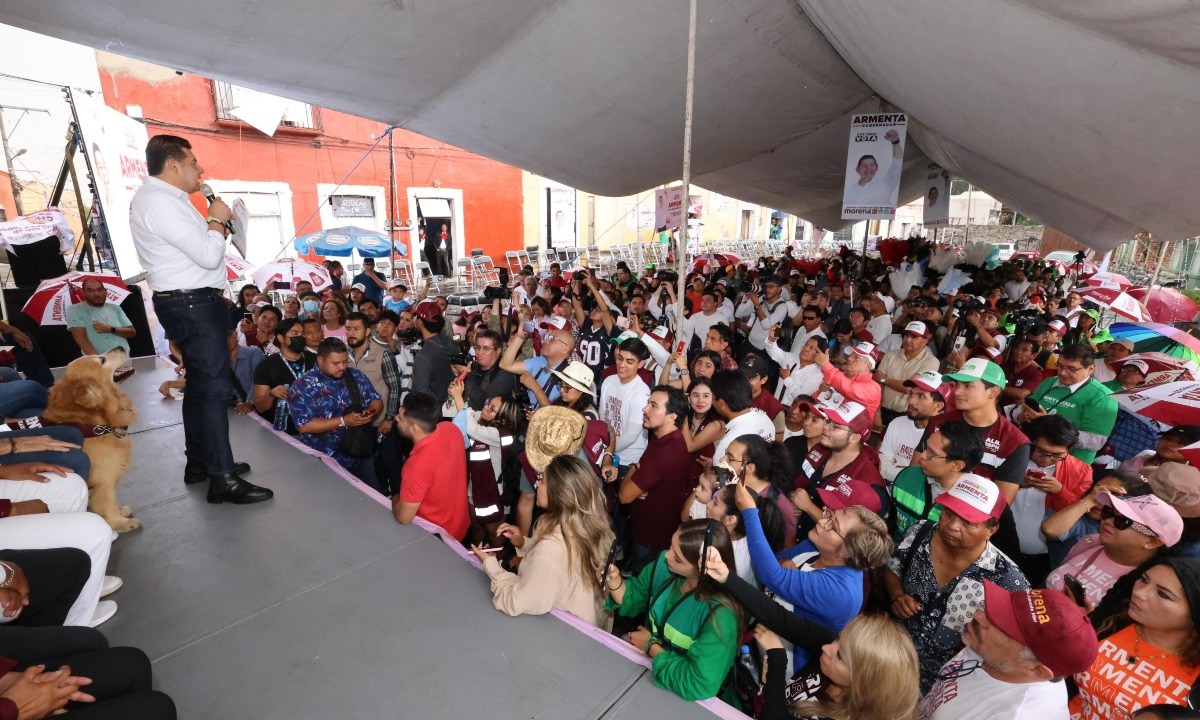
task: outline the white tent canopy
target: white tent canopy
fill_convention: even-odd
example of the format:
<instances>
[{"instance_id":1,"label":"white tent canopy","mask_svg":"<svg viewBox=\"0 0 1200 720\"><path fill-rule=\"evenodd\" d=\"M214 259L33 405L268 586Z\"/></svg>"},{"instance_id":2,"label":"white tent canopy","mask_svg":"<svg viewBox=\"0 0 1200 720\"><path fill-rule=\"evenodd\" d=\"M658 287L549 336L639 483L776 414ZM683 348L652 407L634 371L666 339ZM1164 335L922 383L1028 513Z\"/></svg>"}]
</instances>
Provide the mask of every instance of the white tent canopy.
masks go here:
<instances>
[{"instance_id":1,"label":"white tent canopy","mask_svg":"<svg viewBox=\"0 0 1200 720\"><path fill-rule=\"evenodd\" d=\"M1200 5L1189 0L1060 2L1048 0L734 0L700 0L692 180L715 191L792 212L829 228L838 226L849 117L856 110L899 109L911 117L905 168L921 167L927 158L1096 249L1109 249L1143 228L1171 239L1200 234L1200 156L1191 136L1200 113ZM395 124L600 195L628 195L678 178L681 161L687 6L670 0L612 3L577 0L439 0L345 0L334 5L318 0L94 0L6 0L2 21L46 34Z\"/></svg>"}]
</instances>

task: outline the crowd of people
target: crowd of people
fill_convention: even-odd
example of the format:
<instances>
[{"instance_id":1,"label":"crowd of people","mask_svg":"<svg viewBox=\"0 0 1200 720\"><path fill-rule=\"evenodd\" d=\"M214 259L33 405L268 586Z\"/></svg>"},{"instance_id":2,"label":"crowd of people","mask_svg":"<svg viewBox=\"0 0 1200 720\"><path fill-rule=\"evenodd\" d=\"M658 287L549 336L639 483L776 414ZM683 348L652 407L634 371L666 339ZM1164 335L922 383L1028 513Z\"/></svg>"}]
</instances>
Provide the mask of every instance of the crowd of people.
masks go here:
<instances>
[{"instance_id":1,"label":"crowd of people","mask_svg":"<svg viewBox=\"0 0 1200 720\"><path fill-rule=\"evenodd\" d=\"M675 273L620 264L612 276L526 267L480 306L449 315L447 298L386 281L368 266L345 293L302 289L279 310L250 285L231 311L231 353L255 353L240 401L391 498L397 521L428 520L473 549L490 579L496 607L509 615L564 610L617 634L651 658L655 683L691 700L719 696L750 714L766 718L1185 717L1200 668L1200 473L1178 451L1200 439L1200 426L1161 427L1157 444L1113 446L1119 412L1111 393L1145 382L1145 368L1125 363L1133 345L1099 328L1099 314L1072 291L1079 274L1030 259L971 269L971 281L952 296L940 294L929 243L915 239L908 259L926 272L921 286L892 287L890 267L848 251L819 261L785 255L692 272L680 304Z\"/></svg>"},{"instance_id":2,"label":"crowd of people","mask_svg":"<svg viewBox=\"0 0 1200 720\"><path fill-rule=\"evenodd\" d=\"M566 611L615 634L649 657L656 684L686 699L720 698L758 718L1192 718L1200 666L1200 472L1178 451L1200 440L1198 425L1167 427L1144 448L1115 443L1119 409L1110 394L1145 382L1145 368L1125 363L1133 345L1100 329L1099 314L1072 291L1079 274L1029 259L970 269L971 281L952 295L941 294L928 242L913 240L908 259L923 269L923 284L895 288L888 265L847 251L819 260L784 255L690 272L680 293L674 272L619 264L612 276L528 267L489 292L486 303L450 314L449 298L386 279L368 264L352 281L317 293L302 283L278 303L248 284L228 306L227 337L232 411L258 414L391 499L396 522L432 522L478 555L499 611L513 615ZM28 480L0 481L11 515L80 513L79 484L88 472L76 437L47 431L11 437L23 463L55 462L54 466L5 464L6 477L57 473L45 487L74 483L62 508L23 499ZM24 609L1 583L8 633L20 623L86 625L97 621L108 549L96 530L72 584L49 607ZM22 580L74 565L9 543L0 566ZM42 660L0 641L0 653L35 668ZM186 376L161 388L189 390ZM0 678L0 718L9 691ZM16 411L37 412L35 396Z\"/></svg>"}]
</instances>

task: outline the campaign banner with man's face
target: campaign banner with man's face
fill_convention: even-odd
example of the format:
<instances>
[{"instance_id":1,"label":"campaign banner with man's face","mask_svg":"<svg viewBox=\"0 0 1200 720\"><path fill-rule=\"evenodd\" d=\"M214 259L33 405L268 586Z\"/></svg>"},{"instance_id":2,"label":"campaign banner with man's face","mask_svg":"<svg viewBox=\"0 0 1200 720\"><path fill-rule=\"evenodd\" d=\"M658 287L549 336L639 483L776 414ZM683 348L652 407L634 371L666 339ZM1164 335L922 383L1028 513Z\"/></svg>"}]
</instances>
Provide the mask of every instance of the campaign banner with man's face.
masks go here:
<instances>
[{"instance_id":1,"label":"campaign banner with man's face","mask_svg":"<svg viewBox=\"0 0 1200 720\"><path fill-rule=\"evenodd\" d=\"M923 201L923 225L928 228L933 227L943 227L948 225L951 180L947 171L935 163L929 163L925 169Z\"/></svg>"},{"instance_id":2,"label":"campaign banner with man's face","mask_svg":"<svg viewBox=\"0 0 1200 720\"><path fill-rule=\"evenodd\" d=\"M144 273L133 243L130 227L129 208L134 194L143 183L147 173L145 150L148 140L147 126L107 106L102 100L80 93L72 91L85 148L90 157L96 186L96 194L102 210L112 248L113 259L122 278L129 279Z\"/></svg>"},{"instance_id":3,"label":"campaign banner with man's face","mask_svg":"<svg viewBox=\"0 0 1200 720\"><path fill-rule=\"evenodd\" d=\"M683 217L683 191L682 186L656 189L655 206L655 223L656 227L676 228L682 225Z\"/></svg>"},{"instance_id":4,"label":"campaign banner with man's face","mask_svg":"<svg viewBox=\"0 0 1200 720\"><path fill-rule=\"evenodd\" d=\"M902 165L907 123L906 114L902 113L855 114L852 119L846 171L846 180L841 218L854 220L894 219Z\"/></svg>"}]
</instances>

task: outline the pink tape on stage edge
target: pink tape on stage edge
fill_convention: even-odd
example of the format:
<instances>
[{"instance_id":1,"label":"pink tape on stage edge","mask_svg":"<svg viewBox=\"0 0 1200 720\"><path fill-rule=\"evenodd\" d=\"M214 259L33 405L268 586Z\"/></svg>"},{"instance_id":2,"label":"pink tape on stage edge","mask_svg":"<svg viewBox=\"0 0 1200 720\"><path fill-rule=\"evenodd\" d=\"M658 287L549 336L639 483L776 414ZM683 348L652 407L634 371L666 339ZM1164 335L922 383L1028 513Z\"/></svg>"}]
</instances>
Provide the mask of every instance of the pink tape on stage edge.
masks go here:
<instances>
[{"instance_id":1,"label":"pink tape on stage edge","mask_svg":"<svg viewBox=\"0 0 1200 720\"><path fill-rule=\"evenodd\" d=\"M390 511L391 507L390 500L354 476L334 459L305 445L294 437L274 429L273 425L256 413L250 413L249 417L290 445L303 453L317 458L333 472ZM582 619L564 611L552 610L550 614L598 643L647 669L651 668L651 659L636 650L626 642L606 631L595 627ZM440 527L418 517L413 523L431 534L438 535L445 545L465 561L480 567L478 558ZM747 717L738 710L716 698L695 702L724 720L743 720Z\"/></svg>"}]
</instances>

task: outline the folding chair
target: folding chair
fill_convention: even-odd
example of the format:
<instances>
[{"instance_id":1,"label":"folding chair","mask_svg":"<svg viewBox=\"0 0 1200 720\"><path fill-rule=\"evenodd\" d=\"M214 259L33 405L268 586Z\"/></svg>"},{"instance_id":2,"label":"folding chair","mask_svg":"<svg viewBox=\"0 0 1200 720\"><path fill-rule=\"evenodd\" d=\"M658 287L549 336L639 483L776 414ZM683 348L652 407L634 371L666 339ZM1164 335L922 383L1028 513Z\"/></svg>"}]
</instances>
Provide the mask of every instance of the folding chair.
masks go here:
<instances>
[{"instance_id":1,"label":"folding chair","mask_svg":"<svg viewBox=\"0 0 1200 720\"><path fill-rule=\"evenodd\" d=\"M474 279L474 267L473 258L468 257L464 258L458 258L455 265L454 282L454 287L456 291L460 291L466 288L472 288Z\"/></svg>"},{"instance_id":2,"label":"folding chair","mask_svg":"<svg viewBox=\"0 0 1200 720\"><path fill-rule=\"evenodd\" d=\"M483 288L491 284L499 284L499 274L490 256L481 255L472 257L473 265L473 289L477 292L482 292Z\"/></svg>"},{"instance_id":3,"label":"folding chair","mask_svg":"<svg viewBox=\"0 0 1200 720\"><path fill-rule=\"evenodd\" d=\"M520 253L516 251L507 251L505 254L505 261L511 277L515 277L519 274L523 264L520 257Z\"/></svg>"}]
</instances>

